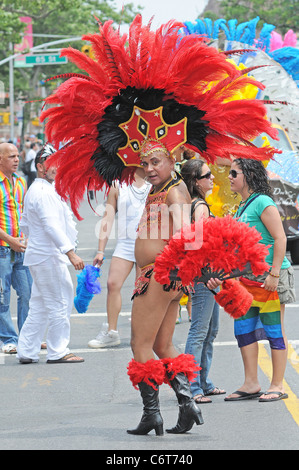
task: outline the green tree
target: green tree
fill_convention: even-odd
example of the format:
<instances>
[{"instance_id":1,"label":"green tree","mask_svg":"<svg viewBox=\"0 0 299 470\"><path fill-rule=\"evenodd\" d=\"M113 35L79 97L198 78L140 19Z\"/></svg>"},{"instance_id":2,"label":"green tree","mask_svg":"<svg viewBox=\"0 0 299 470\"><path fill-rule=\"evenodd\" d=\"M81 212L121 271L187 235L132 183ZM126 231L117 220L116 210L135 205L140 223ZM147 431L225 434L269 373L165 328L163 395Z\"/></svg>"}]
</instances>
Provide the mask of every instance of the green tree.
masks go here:
<instances>
[{"instance_id":1,"label":"green tree","mask_svg":"<svg viewBox=\"0 0 299 470\"><path fill-rule=\"evenodd\" d=\"M295 32L299 32L299 0L223 0L220 2L222 11L225 19L237 19L239 23L252 19L259 16L261 23L275 24L277 33L285 34L290 28Z\"/></svg>"},{"instance_id":2,"label":"green tree","mask_svg":"<svg viewBox=\"0 0 299 470\"><path fill-rule=\"evenodd\" d=\"M101 23L111 18L116 25L130 23L141 7L134 8L132 3L127 4L121 11L117 10L113 0L15 0L0 0L0 60L12 54L9 44L19 44L22 40L22 34L24 30L24 24L18 18L22 16L28 16L32 18L34 41L34 47L60 38L79 37L85 34L98 31L97 18ZM64 65L40 66L35 66L31 68L14 68L14 89L15 97L31 103L24 106L24 125L29 120L32 108L36 108L35 112L38 116L42 102L36 101L42 98L39 94L40 84L46 78L78 70L73 64L69 63ZM0 67L0 80L4 83L5 89L8 89L8 63ZM68 43L52 47L56 48L71 46L80 49L85 43L81 41L71 41ZM50 94L53 88L59 83L55 80L46 82L44 91L46 95Z\"/></svg>"}]
</instances>

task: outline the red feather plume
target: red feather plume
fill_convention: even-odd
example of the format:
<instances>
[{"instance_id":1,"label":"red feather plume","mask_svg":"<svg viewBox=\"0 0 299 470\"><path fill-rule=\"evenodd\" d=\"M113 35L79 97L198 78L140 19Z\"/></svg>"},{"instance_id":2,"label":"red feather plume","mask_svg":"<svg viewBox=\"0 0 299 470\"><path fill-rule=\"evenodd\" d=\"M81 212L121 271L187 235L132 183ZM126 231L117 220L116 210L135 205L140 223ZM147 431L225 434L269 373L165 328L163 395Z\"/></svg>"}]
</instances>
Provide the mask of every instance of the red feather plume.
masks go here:
<instances>
[{"instance_id":1,"label":"red feather plume","mask_svg":"<svg viewBox=\"0 0 299 470\"><path fill-rule=\"evenodd\" d=\"M91 180L97 188L107 187L107 183L103 176L94 170L92 157L101 145L97 126L104 120L105 111L122 91L133 86L138 90L162 90L166 100L169 96L181 105L191 106L206 113L203 118L207 132L203 137L206 150L201 152L207 162L214 162L216 156L226 158L233 154L238 157L267 160L273 156L276 150L269 147L260 148L250 145L249 140L264 132L276 139L277 132L266 119L266 107L256 100L241 100L230 102L225 102L233 93L250 83L261 88L262 85L246 76L232 64L226 60L226 55L209 46L195 35L181 36L179 31L183 24L173 20L162 26L155 32L150 31L150 25L143 26L141 16L137 15L130 27L129 35L120 35L118 31L113 29L111 20L99 26L99 34L90 34L82 37L91 42L95 59L88 57L83 53L70 47L62 50L62 54L87 73L86 77L75 74L61 85L45 102L51 107L41 113L41 121L46 121L46 129L47 139L57 148L67 142L67 146L49 159L49 163L57 166L57 190L64 199L70 199L72 208L78 216L78 208L83 195ZM121 176L121 181L132 180L133 170L125 168ZM216 82L209 91L207 85Z\"/></svg>"}]
</instances>

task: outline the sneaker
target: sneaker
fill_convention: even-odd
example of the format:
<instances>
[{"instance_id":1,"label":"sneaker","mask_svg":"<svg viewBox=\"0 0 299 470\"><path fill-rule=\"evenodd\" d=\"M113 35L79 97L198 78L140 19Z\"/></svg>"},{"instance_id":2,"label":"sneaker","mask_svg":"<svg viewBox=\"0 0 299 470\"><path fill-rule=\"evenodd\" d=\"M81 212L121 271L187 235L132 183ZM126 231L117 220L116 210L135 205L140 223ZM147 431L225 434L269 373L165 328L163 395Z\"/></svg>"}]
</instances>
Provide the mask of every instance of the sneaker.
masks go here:
<instances>
[{"instance_id":1,"label":"sneaker","mask_svg":"<svg viewBox=\"0 0 299 470\"><path fill-rule=\"evenodd\" d=\"M103 327L101 331L97 336L96 338L90 341L89 340L88 346L95 349L99 348L103 348L107 347L116 346L120 344L120 337L118 331L112 330L108 331L108 324L103 324Z\"/></svg>"}]
</instances>

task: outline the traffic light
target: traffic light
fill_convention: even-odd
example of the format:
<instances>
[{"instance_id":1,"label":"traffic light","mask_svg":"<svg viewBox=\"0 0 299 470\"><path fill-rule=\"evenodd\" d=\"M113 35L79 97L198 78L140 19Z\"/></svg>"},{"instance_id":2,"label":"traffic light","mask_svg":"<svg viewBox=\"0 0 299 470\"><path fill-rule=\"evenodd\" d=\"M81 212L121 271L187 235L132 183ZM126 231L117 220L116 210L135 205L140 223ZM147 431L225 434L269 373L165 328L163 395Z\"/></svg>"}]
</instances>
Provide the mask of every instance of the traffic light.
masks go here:
<instances>
[{"instance_id":1,"label":"traffic light","mask_svg":"<svg viewBox=\"0 0 299 470\"><path fill-rule=\"evenodd\" d=\"M89 57L93 59L94 59L94 55L93 53L92 46L90 45L85 45L81 47L81 52L85 54Z\"/></svg>"}]
</instances>

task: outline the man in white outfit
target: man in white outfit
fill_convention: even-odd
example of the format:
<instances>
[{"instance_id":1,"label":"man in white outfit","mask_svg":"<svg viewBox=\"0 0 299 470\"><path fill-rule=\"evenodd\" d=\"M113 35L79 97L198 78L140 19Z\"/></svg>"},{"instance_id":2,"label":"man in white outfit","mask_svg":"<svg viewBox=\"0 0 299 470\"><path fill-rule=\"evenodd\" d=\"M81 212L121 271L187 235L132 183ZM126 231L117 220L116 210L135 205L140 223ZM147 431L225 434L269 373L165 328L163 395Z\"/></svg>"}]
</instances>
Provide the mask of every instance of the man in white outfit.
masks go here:
<instances>
[{"instance_id":1,"label":"man in white outfit","mask_svg":"<svg viewBox=\"0 0 299 470\"><path fill-rule=\"evenodd\" d=\"M54 148L47 144L37 155L35 161L37 172L37 177L27 192L24 204L24 210L20 225L22 231L28 239L28 245L25 252L24 265L29 267L33 279L33 283L28 316L22 328L18 343L17 354L20 363L24 364L38 362L41 346L47 327L47 363L66 363L83 362L83 359L70 353L68 346L70 338L70 316L73 304L73 285L67 265L71 263L77 271L84 268L84 263L74 250L76 245L77 231L70 210L55 191L54 182L56 171L53 167L46 170L45 163L48 156L55 152Z\"/></svg>"}]
</instances>

